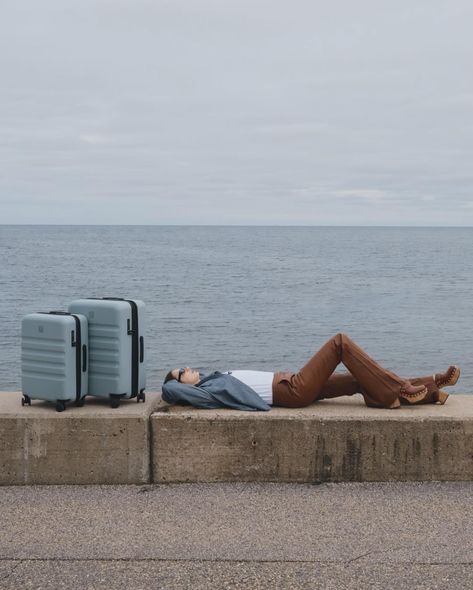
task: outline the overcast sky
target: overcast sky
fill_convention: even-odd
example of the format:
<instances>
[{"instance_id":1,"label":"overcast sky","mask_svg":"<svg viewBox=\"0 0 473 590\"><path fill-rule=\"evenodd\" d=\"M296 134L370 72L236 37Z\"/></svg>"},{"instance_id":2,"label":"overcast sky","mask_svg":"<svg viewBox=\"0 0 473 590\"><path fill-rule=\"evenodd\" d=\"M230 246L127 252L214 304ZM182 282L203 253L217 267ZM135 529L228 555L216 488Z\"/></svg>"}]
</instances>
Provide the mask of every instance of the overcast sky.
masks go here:
<instances>
[{"instance_id":1,"label":"overcast sky","mask_svg":"<svg viewBox=\"0 0 473 590\"><path fill-rule=\"evenodd\" d=\"M0 0L0 223L407 225L473 225L473 2L469 0L285 0L166 0Z\"/></svg>"}]
</instances>

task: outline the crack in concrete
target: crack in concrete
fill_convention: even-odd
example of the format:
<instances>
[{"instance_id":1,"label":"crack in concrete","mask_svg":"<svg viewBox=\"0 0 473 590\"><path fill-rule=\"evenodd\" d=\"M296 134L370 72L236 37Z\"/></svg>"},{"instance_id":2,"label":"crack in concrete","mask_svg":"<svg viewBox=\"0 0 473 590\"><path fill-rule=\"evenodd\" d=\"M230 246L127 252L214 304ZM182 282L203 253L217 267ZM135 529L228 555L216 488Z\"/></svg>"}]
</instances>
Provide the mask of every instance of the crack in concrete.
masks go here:
<instances>
[{"instance_id":1,"label":"crack in concrete","mask_svg":"<svg viewBox=\"0 0 473 590\"><path fill-rule=\"evenodd\" d=\"M386 553L403 549L407 549L405 548L407 547L403 546L380 550L371 550L351 559L346 562L348 566L349 565L354 562L368 556L375 554ZM413 562L408 562L411 563Z\"/></svg>"},{"instance_id":2,"label":"crack in concrete","mask_svg":"<svg viewBox=\"0 0 473 590\"><path fill-rule=\"evenodd\" d=\"M1 578L0 577L0 581L4 581L8 579L21 564L22 564L23 560L19 560L6 575Z\"/></svg>"}]
</instances>

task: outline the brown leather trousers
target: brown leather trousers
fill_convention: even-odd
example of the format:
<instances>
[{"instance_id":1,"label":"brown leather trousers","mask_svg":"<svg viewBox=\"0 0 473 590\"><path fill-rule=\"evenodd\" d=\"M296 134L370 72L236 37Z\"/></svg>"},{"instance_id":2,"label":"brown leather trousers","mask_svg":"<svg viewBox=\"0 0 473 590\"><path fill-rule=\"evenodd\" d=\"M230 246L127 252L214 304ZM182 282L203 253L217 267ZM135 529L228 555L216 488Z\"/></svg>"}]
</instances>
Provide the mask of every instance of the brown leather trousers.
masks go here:
<instances>
[{"instance_id":1,"label":"brown leather trousers","mask_svg":"<svg viewBox=\"0 0 473 590\"><path fill-rule=\"evenodd\" d=\"M273 379L273 406L304 407L317 400L361 393L367 406L389 408L399 397L401 385L405 380L382 367L368 355L354 342L345 334L339 333L329 340L297 373L287 372L276 372ZM341 362L348 369L349 373L334 373L335 369ZM413 381L420 383L423 378L419 378Z\"/></svg>"}]
</instances>

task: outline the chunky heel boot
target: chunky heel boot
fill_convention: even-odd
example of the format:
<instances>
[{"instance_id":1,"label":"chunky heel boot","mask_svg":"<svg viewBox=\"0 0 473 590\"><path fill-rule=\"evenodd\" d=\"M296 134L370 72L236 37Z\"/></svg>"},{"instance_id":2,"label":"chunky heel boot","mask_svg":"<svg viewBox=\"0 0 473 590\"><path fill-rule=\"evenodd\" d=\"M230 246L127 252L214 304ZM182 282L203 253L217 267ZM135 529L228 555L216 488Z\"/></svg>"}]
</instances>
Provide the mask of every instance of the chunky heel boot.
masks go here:
<instances>
[{"instance_id":1,"label":"chunky heel boot","mask_svg":"<svg viewBox=\"0 0 473 590\"><path fill-rule=\"evenodd\" d=\"M420 385L416 386L412 385L408 380L402 384L399 395L400 400L412 404L421 402L425 399L428 394L428 388L424 385Z\"/></svg>"},{"instance_id":2,"label":"chunky heel boot","mask_svg":"<svg viewBox=\"0 0 473 590\"><path fill-rule=\"evenodd\" d=\"M459 366L450 366L445 373L434 374L434 379L436 384L439 388L447 386L452 386L456 384L460 376L461 372Z\"/></svg>"}]
</instances>

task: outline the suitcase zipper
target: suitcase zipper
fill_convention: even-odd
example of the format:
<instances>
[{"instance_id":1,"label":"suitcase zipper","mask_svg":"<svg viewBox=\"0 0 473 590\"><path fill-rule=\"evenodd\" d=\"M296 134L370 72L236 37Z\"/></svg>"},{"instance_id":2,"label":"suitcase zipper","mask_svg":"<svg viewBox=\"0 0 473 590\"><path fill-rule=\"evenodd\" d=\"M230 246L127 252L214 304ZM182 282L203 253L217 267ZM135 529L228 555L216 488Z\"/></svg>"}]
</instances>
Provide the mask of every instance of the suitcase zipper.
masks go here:
<instances>
[{"instance_id":1,"label":"suitcase zipper","mask_svg":"<svg viewBox=\"0 0 473 590\"><path fill-rule=\"evenodd\" d=\"M139 392L139 377L138 373L139 367L139 348L138 319L138 308L134 300L125 300L131 305L131 329L128 333L132 335L132 356L131 360L132 364L132 377L131 379L132 393L131 397L136 397Z\"/></svg>"},{"instance_id":2,"label":"suitcase zipper","mask_svg":"<svg viewBox=\"0 0 473 590\"><path fill-rule=\"evenodd\" d=\"M80 320L75 314L70 314L74 317L76 325L76 340L71 345L76 347L76 401L79 401L81 398L81 390L82 356L83 352L82 350L81 333L81 329Z\"/></svg>"}]
</instances>

